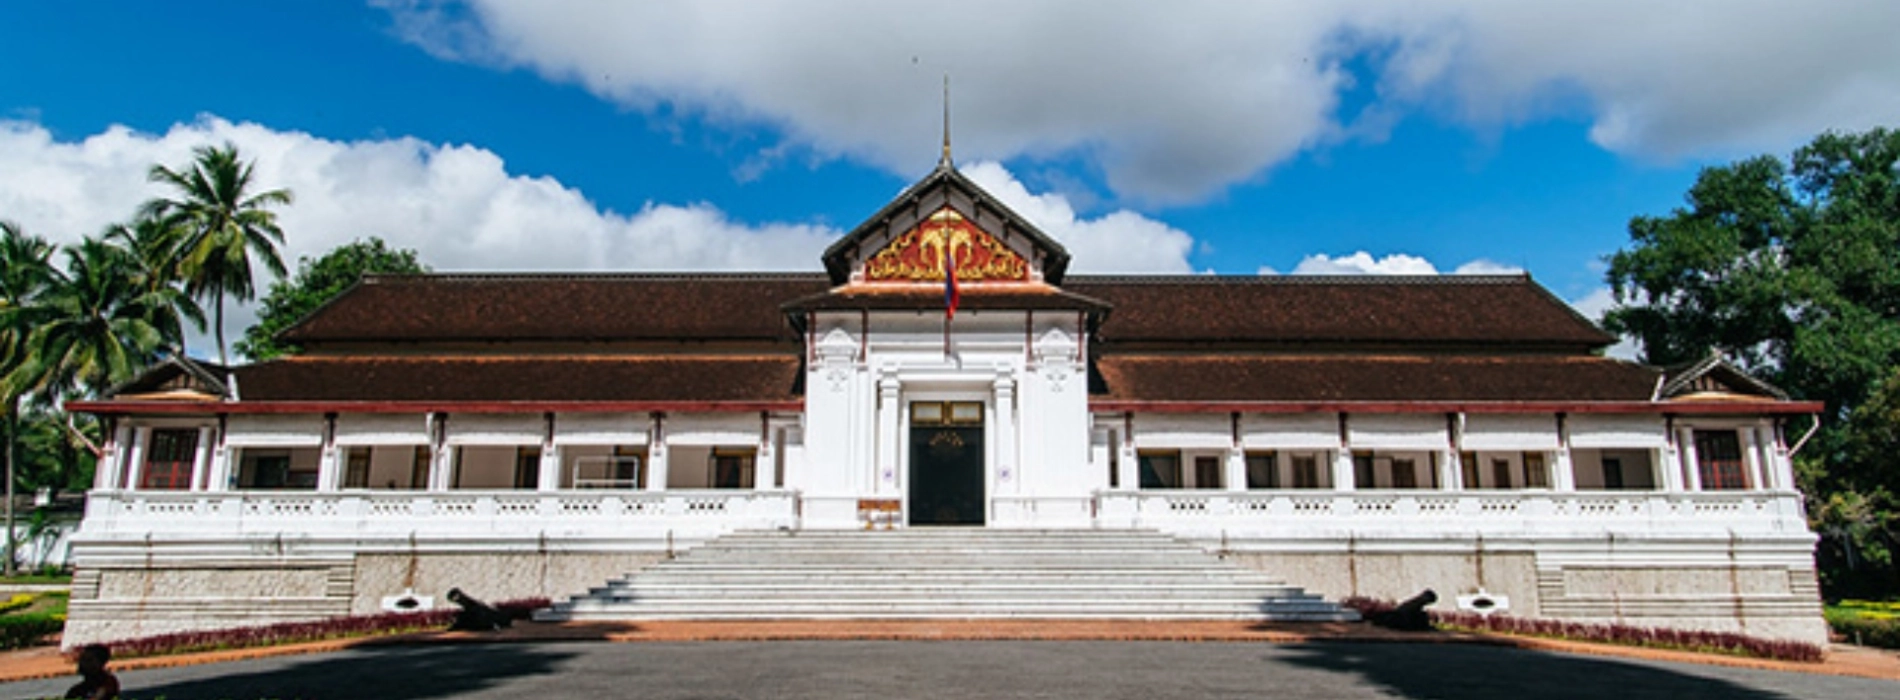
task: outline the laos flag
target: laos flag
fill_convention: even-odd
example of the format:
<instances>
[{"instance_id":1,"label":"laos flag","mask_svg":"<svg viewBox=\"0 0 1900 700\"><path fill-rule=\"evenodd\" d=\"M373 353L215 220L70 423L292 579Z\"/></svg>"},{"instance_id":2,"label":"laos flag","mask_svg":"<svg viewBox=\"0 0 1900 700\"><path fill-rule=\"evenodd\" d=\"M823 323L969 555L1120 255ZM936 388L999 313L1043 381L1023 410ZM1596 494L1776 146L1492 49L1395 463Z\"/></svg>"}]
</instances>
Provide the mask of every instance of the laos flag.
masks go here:
<instances>
[{"instance_id":1,"label":"laos flag","mask_svg":"<svg viewBox=\"0 0 1900 700\"><path fill-rule=\"evenodd\" d=\"M945 245L944 250L944 256L943 265L945 273L945 287L944 291L946 308L946 318L953 318L960 302L960 291L956 275L956 263L950 245Z\"/></svg>"}]
</instances>

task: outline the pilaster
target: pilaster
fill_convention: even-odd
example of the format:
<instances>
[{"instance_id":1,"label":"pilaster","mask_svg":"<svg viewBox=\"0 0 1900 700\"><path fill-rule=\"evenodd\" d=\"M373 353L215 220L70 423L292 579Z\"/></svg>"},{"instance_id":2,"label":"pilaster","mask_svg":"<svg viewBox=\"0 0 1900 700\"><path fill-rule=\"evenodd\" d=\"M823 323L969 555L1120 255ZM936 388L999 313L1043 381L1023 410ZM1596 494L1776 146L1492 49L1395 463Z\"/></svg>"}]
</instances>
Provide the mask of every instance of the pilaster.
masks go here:
<instances>
[{"instance_id":1,"label":"pilaster","mask_svg":"<svg viewBox=\"0 0 1900 700\"><path fill-rule=\"evenodd\" d=\"M992 390L996 423L990 432L995 438L994 456L996 460L994 471L998 492L1019 493L1021 480L1016 468L1016 423L1014 414L1015 384L1011 377L1004 375L996 378L992 383Z\"/></svg>"},{"instance_id":2,"label":"pilaster","mask_svg":"<svg viewBox=\"0 0 1900 700\"><path fill-rule=\"evenodd\" d=\"M666 443L665 414L661 412L653 412L650 417L647 463L648 482L644 485L647 491L665 491L668 482L669 470L668 448Z\"/></svg>"},{"instance_id":3,"label":"pilaster","mask_svg":"<svg viewBox=\"0 0 1900 700\"><path fill-rule=\"evenodd\" d=\"M901 381L894 376L885 373L877 381L877 424L874 491L880 494L890 494L898 492L898 472L901 419L903 408L901 404Z\"/></svg>"}]
</instances>

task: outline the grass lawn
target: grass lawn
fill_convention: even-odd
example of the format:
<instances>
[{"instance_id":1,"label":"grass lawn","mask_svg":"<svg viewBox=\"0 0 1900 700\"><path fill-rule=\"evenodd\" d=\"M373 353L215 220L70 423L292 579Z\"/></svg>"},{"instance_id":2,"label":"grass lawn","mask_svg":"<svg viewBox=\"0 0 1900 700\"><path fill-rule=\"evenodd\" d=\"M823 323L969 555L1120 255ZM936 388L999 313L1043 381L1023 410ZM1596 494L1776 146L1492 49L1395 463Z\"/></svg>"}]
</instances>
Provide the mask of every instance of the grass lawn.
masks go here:
<instances>
[{"instance_id":1,"label":"grass lawn","mask_svg":"<svg viewBox=\"0 0 1900 700\"><path fill-rule=\"evenodd\" d=\"M54 575L24 574L11 577L0 577L0 585L14 584L19 585L71 585L71 575Z\"/></svg>"}]
</instances>

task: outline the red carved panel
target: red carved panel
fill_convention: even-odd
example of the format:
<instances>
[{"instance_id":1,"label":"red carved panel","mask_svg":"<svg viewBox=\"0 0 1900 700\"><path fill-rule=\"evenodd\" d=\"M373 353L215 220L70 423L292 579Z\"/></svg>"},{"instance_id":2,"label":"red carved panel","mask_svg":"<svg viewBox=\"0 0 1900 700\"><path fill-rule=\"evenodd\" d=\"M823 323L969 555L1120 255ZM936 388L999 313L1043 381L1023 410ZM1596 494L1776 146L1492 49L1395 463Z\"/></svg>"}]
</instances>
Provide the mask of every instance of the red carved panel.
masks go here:
<instances>
[{"instance_id":1,"label":"red carved panel","mask_svg":"<svg viewBox=\"0 0 1900 700\"><path fill-rule=\"evenodd\" d=\"M865 262L865 276L868 281L939 281L944 279L943 263L945 245L949 246L956 263L958 281L963 282L992 281L1023 281L1029 279L1028 264L1022 257L974 225L954 210L947 207L939 210L917 226L896 239Z\"/></svg>"}]
</instances>

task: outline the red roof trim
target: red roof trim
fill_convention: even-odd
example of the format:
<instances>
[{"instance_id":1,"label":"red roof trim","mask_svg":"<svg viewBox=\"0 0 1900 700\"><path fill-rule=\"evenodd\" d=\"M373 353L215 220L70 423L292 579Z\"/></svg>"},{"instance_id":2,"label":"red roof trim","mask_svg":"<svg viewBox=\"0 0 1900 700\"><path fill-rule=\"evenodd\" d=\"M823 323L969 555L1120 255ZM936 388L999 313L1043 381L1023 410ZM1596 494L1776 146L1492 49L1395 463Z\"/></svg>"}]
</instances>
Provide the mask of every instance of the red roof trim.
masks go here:
<instances>
[{"instance_id":1,"label":"red roof trim","mask_svg":"<svg viewBox=\"0 0 1900 700\"><path fill-rule=\"evenodd\" d=\"M801 411L804 407L803 401L524 401L429 402L413 401L264 401L242 402L142 401L79 401L66 404L69 410L102 415L153 414L296 414L319 413L528 413L551 412L649 412L653 411L716 412Z\"/></svg>"},{"instance_id":2,"label":"red roof trim","mask_svg":"<svg viewBox=\"0 0 1900 700\"><path fill-rule=\"evenodd\" d=\"M1453 401L1389 402L1367 401L1303 402L1215 401L1186 402L1181 401L1098 400L1089 402L1092 412L1209 413L1302 413L1325 412L1368 413L1605 413L1683 415L1724 415L1747 414L1800 415L1823 412L1824 404L1819 402L1580 402L1522 401L1460 402Z\"/></svg>"}]
</instances>

